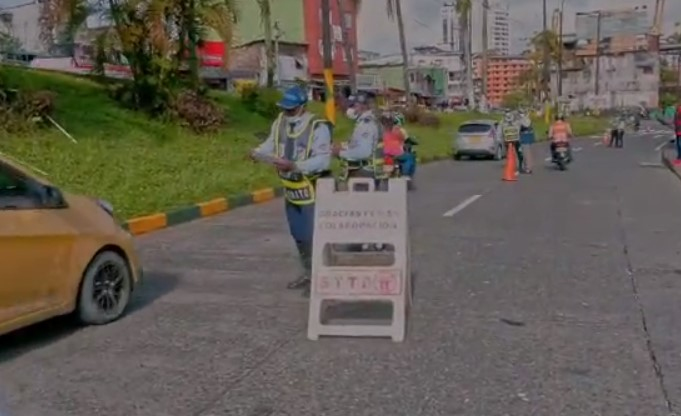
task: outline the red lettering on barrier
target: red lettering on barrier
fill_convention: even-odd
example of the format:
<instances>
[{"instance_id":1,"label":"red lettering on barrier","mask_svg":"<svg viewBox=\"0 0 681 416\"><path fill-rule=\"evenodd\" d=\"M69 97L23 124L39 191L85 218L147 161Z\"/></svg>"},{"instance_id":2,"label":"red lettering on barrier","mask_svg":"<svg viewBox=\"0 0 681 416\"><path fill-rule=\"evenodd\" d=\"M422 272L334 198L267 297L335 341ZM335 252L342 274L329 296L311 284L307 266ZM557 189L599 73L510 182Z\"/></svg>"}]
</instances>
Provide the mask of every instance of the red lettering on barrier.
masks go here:
<instances>
[{"instance_id":1,"label":"red lettering on barrier","mask_svg":"<svg viewBox=\"0 0 681 416\"><path fill-rule=\"evenodd\" d=\"M352 296L396 296L402 294L402 275L399 269L338 269L324 271L315 277L315 288L317 293L327 295Z\"/></svg>"}]
</instances>

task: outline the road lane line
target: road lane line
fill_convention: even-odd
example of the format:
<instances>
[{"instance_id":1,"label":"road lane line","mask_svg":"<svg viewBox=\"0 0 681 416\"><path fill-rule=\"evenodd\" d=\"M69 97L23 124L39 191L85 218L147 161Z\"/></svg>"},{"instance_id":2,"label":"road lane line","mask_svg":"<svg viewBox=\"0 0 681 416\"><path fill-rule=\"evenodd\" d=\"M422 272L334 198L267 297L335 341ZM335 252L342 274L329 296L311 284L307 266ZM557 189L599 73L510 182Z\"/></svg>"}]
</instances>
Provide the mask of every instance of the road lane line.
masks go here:
<instances>
[{"instance_id":1,"label":"road lane line","mask_svg":"<svg viewBox=\"0 0 681 416\"><path fill-rule=\"evenodd\" d=\"M601 141L599 141L593 144L594 148L595 147L603 145L603 142Z\"/></svg>"},{"instance_id":2,"label":"road lane line","mask_svg":"<svg viewBox=\"0 0 681 416\"><path fill-rule=\"evenodd\" d=\"M481 195L473 195L462 202L458 205L443 214L443 217L452 217L470 205L481 197L483 196Z\"/></svg>"},{"instance_id":3,"label":"road lane line","mask_svg":"<svg viewBox=\"0 0 681 416\"><path fill-rule=\"evenodd\" d=\"M669 143L669 140L665 140L665 141L659 144L655 149L655 151L659 151L665 146Z\"/></svg>"}]
</instances>

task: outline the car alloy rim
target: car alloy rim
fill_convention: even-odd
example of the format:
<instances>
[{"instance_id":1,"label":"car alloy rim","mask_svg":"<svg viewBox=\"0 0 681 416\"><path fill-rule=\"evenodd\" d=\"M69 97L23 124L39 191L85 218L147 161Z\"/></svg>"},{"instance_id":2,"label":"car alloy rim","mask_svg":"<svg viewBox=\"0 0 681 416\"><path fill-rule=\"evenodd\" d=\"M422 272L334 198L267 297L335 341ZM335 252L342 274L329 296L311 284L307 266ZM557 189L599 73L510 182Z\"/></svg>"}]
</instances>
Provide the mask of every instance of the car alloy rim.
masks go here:
<instances>
[{"instance_id":1,"label":"car alloy rim","mask_svg":"<svg viewBox=\"0 0 681 416\"><path fill-rule=\"evenodd\" d=\"M125 286L125 276L119 266L111 262L107 262L99 267L95 276L93 284L93 291L92 296L99 309L106 313L109 313L117 309L121 301Z\"/></svg>"}]
</instances>

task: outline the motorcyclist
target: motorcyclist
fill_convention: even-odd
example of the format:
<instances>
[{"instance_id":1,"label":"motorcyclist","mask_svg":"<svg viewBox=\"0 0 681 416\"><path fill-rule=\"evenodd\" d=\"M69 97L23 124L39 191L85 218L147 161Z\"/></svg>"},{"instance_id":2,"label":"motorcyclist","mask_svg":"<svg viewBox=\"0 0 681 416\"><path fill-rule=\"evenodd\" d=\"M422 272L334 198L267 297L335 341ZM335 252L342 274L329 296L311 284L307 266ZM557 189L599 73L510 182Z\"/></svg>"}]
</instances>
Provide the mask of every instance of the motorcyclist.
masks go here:
<instances>
[{"instance_id":1,"label":"motorcyclist","mask_svg":"<svg viewBox=\"0 0 681 416\"><path fill-rule=\"evenodd\" d=\"M388 111L384 111L380 116L381 128L382 126L384 153L385 159L386 173L392 173L392 167L399 163L399 159L404 153L404 144L405 138L400 127L395 125L395 115Z\"/></svg>"},{"instance_id":2,"label":"motorcyclist","mask_svg":"<svg viewBox=\"0 0 681 416\"><path fill-rule=\"evenodd\" d=\"M412 179L415 173L417 161L416 160L416 155L412 147L419 144L415 139L416 138L411 137L405 128L405 120L403 115L399 113L395 113L395 125L401 132L404 138L404 153L398 158L403 176L408 180Z\"/></svg>"},{"instance_id":3,"label":"motorcyclist","mask_svg":"<svg viewBox=\"0 0 681 416\"><path fill-rule=\"evenodd\" d=\"M556 116L554 123L550 126L549 133L549 139L551 140L550 147L552 158L555 161L556 153L557 144L563 144L567 146L569 159L572 160L572 151L569 140L572 136L572 132L570 124L565 119L563 114Z\"/></svg>"},{"instance_id":4,"label":"motorcyclist","mask_svg":"<svg viewBox=\"0 0 681 416\"><path fill-rule=\"evenodd\" d=\"M507 151L509 146L512 144L516 153L518 164L518 172L525 172L524 165L524 159L520 144L520 130L519 123L517 123L513 114L508 110L504 115L501 125L502 135L507 146Z\"/></svg>"}]
</instances>

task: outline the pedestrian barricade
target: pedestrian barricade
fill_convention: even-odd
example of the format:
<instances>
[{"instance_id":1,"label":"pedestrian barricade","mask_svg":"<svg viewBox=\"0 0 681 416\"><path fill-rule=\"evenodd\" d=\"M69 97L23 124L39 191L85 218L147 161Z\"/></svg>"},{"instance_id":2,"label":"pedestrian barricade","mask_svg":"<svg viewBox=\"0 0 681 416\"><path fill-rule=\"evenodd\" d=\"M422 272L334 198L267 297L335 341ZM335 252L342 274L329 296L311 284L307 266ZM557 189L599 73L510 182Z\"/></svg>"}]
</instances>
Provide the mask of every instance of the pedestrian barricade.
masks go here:
<instances>
[{"instance_id":1,"label":"pedestrian barricade","mask_svg":"<svg viewBox=\"0 0 681 416\"><path fill-rule=\"evenodd\" d=\"M389 337L396 342L404 341L408 311L412 301L412 290L407 197L407 181L401 178L388 180L381 189L376 189L375 180L368 178L350 178L347 182L347 189L339 190L333 178L318 179L316 190L315 224L308 326L308 339L317 340L320 336ZM372 316L356 316L342 324L326 316L328 311L341 304L351 308L358 315L371 310L370 305L377 303L391 306L385 325L371 323Z\"/></svg>"}]
</instances>

